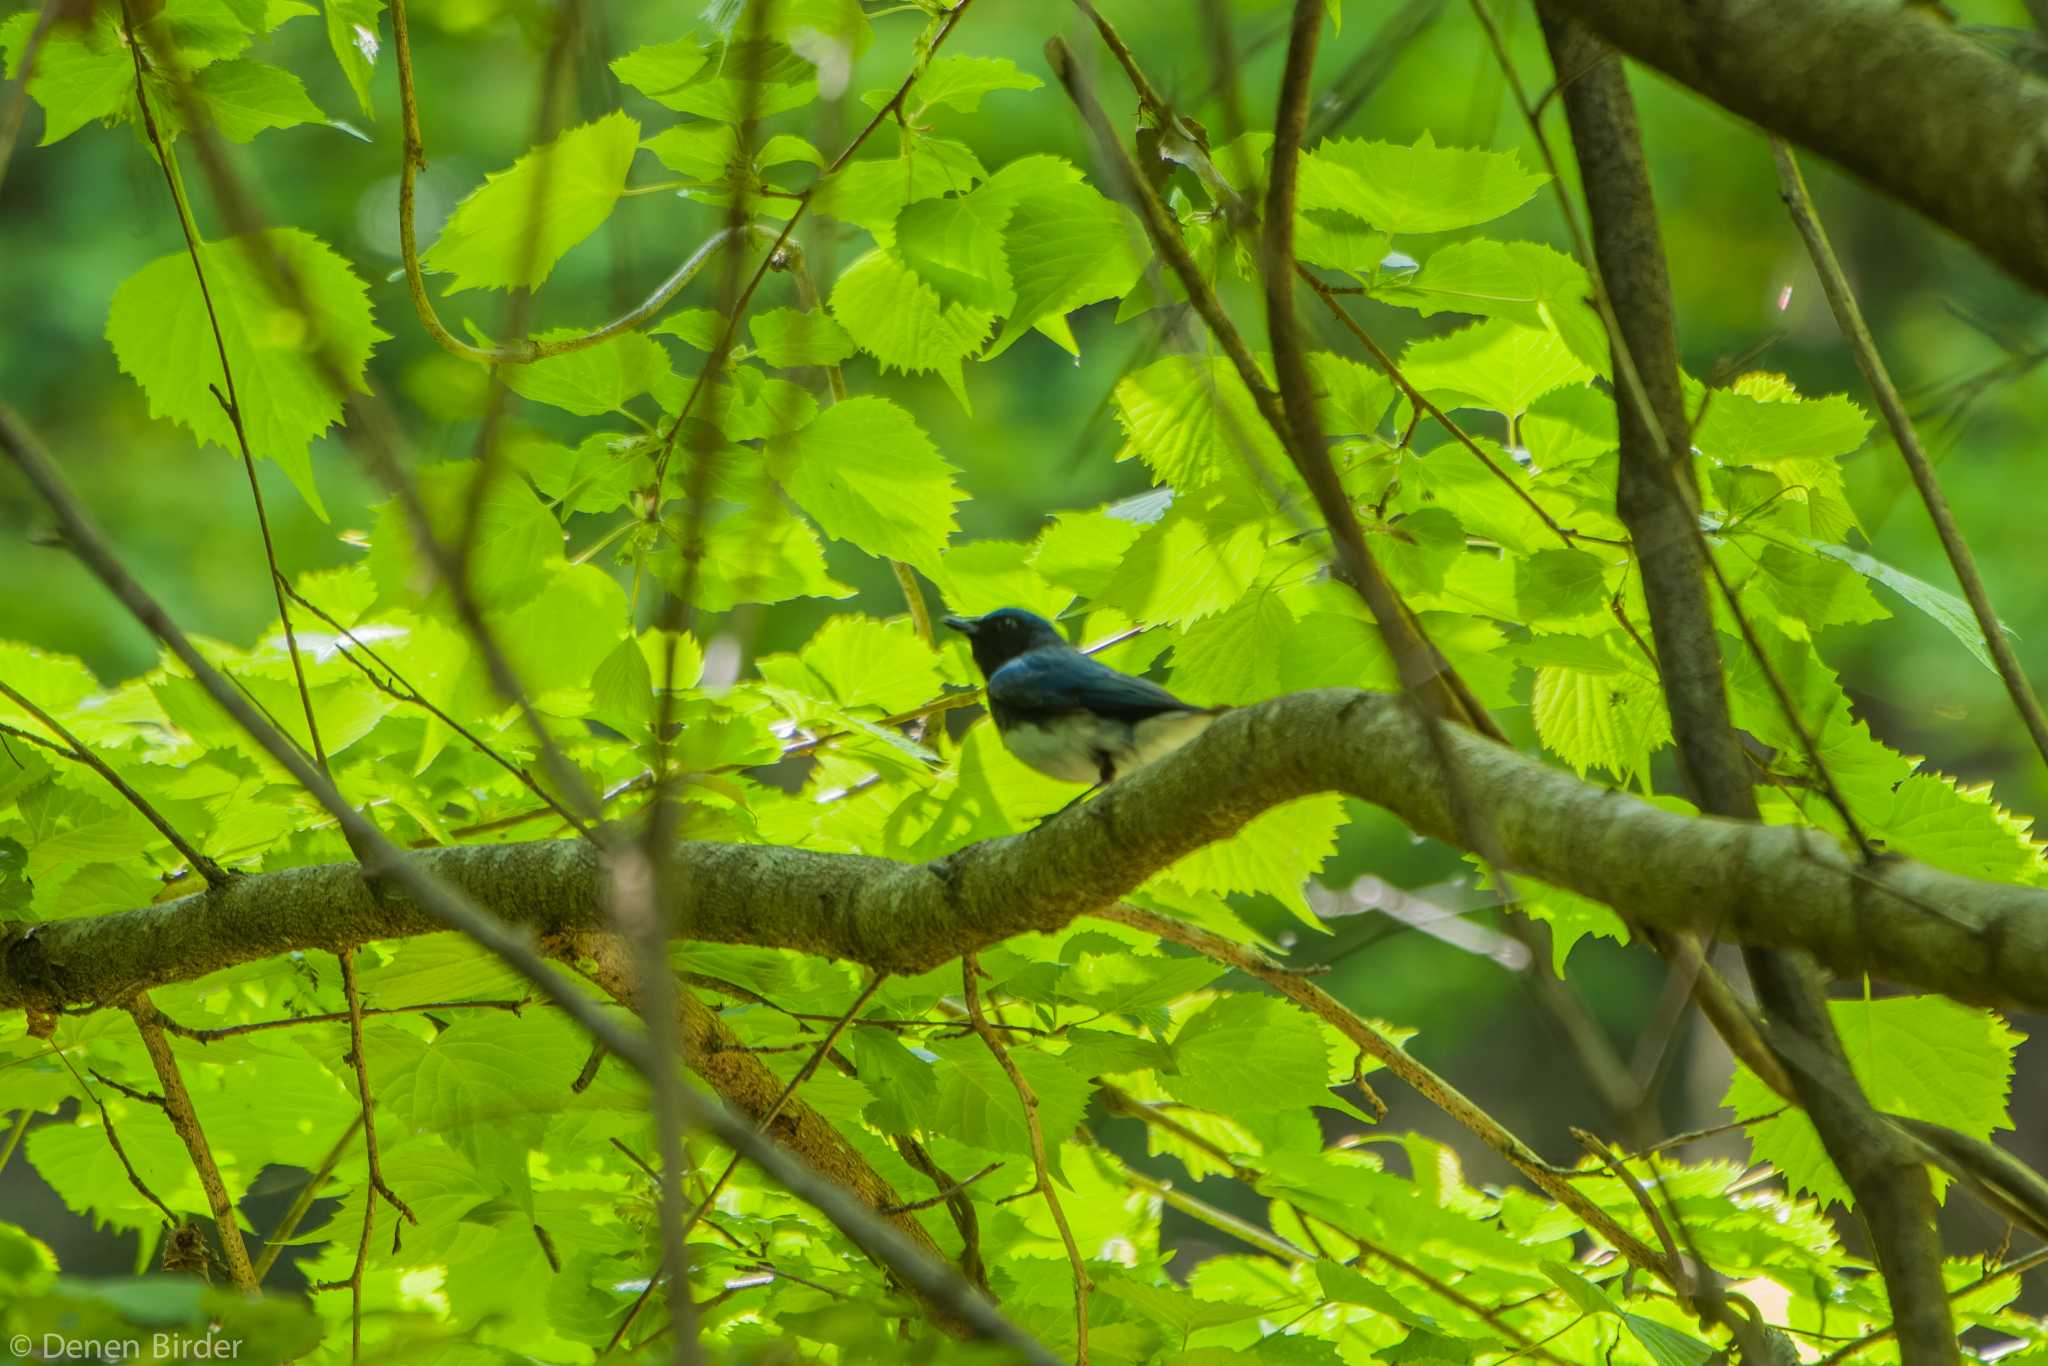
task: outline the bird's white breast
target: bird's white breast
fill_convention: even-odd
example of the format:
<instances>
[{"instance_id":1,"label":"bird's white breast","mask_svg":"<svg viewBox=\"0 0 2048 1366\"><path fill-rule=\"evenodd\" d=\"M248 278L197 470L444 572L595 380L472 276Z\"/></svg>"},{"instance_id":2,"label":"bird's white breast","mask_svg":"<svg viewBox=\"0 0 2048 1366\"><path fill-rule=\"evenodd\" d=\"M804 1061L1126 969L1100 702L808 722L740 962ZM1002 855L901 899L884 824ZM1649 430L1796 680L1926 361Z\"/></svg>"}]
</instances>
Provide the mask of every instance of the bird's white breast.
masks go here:
<instances>
[{"instance_id":1,"label":"bird's white breast","mask_svg":"<svg viewBox=\"0 0 2048 1366\"><path fill-rule=\"evenodd\" d=\"M1208 712L1170 712L1131 724L1076 710L1043 723L1014 723L1002 732L1004 744L1014 756L1035 770L1062 781L1092 784L1100 782L1102 756L1107 756L1113 775L1119 776L1161 757L1191 740L1215 718Z\"/></svg>"}]
</instances>

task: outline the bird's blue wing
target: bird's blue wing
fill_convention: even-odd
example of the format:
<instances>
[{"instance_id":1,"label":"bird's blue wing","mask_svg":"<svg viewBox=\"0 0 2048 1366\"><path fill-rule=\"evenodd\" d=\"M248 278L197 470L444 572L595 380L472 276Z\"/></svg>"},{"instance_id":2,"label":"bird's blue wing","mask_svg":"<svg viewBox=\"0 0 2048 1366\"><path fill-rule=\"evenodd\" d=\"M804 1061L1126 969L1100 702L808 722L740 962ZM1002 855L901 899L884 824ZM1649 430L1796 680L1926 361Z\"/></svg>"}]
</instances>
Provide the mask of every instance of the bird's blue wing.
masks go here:
<instances>
[{"instance_id":1,"label":"bird's blue wing","mask_svg":"<svg viewBox=\"0 0 2048 1366\"><path fill-rule=\"evenodd\" d=\"M1045 716L1080 710L1132 723L1166 712L1195 710L1155 683L1117 671L1073 650L1040 650L1017 657L996 670L988 681L988 694L993 707L1016 716Z\"/></svg>"}]
</instances>

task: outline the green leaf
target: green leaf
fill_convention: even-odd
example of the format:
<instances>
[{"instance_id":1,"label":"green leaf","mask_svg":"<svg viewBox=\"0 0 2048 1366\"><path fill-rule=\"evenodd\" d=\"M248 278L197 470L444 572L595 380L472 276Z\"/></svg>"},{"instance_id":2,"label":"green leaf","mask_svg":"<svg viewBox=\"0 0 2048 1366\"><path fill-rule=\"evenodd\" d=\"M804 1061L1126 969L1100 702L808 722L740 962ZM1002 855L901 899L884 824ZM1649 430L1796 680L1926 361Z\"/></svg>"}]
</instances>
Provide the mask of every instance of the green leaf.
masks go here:
<instances>
[{"instance_id":1,"label":"green leaf","mask_svg":"<svg viewBox=\"0 0 2048 1366\"><path fill-rule=\"evenodd\" d=\"M939 294L891 252L876 249L855 262L838 280L831 298L832 313L855 343L881 361L884 371L895 369L909 373L938 372L964 407L968 406L962 373L962 361L980 348L994 323L994 312L960 303L945 303Z\"/></svg>"},{"instance_id":2,"label":"green leaf","mask_svg":"<svg viewBox=\"0 0 2048 1366\"><path fill-rule=\"evenodd\" d=\"M1526 327L1555 331L1582 362L1603 374L1607 368L1607 341L1604 326L1590 302L1590 286L1583 267L1570 257L1544 244L1477 239L1449 245L1432 254L1419 270L1373 290L1376 299L1412 307L1425 316L1447 311L1504 319Z\"/></svg>"},{"instance_id":3,"label":"green leaf","mask_svg":"<svg viewBox=\"0 0 2048 1366\"><path fill-rule=\"evenodd\" d=\"M1263 892L1285 903L1303 923L1319 930L1323 928L1309 907L1302 888L1335 849L1336 833L1344 820L1343 798L1325 793L1272 807L1246 824L1235 836L1188 854L1158 876L1191 891L1228 892Z\"/></svg>"},{"instance_id":4,"label":"green leaf","mask_svg":"<svg viewBox=\"0 0 2048 1366\"><path fill-rule=\"evenodd\" d=\"M1080 953L1059 982L1058 995L1110 1014L1133 1014L1170 1003L1210 984L1226 970L1204 958L1172 959L1128 952Z\"/></svg>"},{"instance_id":5,"label":"green leaf","mask_svg":"<svg viewBox=\"0 0 2048 1366\"><path fill-rule=\"evenodd\" d=\"M1591 768L1604 768L1625 779L1646 772L1651 753L1671 741L1670 723L1658 682L1628 669L1589 669L1555 666L1537 669L1533 697L1534 719L1543 744L1582 776Z\"/></svg>"},{"instance_id":6,"label":"green leaf","mask_svg":"<svg viewBox=\"0 0 2048 1366\"><path fill-rule=\"evenodd\" d=\"M1964 600L1873 557L1845 546L1810 540L1807 545L1816 552L1840 561L1872 581L1883 585L1941 625L1957 638L1987 670L1997 671L1974 613ZM2000 624L2009 637L2017 634Z\"/></svg>"},{"instance_id":7,"label":"green leaf","mask_svg":"<svg viewBox=\"0 0 2048 1366\"><path fill-rule=\"evenodd\" d=\"M1513 560L1517 605L1524 623L1532 626L1600 613L1608 603L1607 564L1598 556L1576 548L1551 548Z\"/></svg>"},{"instance_id":8,"label":"green leaf","mask_svg":"<svg viewBox=\"0 0 2048 1366\"><path fill-rule=\"evenodd\" d=\"M1705 411L1694 433L1694 444L1710 458L1729 465L1772 466L1795 460L1828 460L1860 448L1872 424L1868 416L1843 394L1820 399L1799 400L1796 396L1769 400L1733 390L1714 390L1707 398Z\"/></svg>"},{"instance_id":9,"label":"green leaf","mask_svg":"<svg viewBox=\"0 0 2048 1366\"><path fill-rule=\"evenodd\" d=\"M1122 377L1114 387L1115 412L1131 446L1162 482L1181 489L1242 475L1250 463L1271 471L1286 464L1285 454L1233 366L1223 357L1170 355Z\"/></svg>"},{"instance_id":10,"label":"green leaf","mask_svg":"<svg viewBox=\"0 0 2048 1366\"><path fill-rule=\"evenodd\" d=\"M911 106L944 106L968 115L977 112L983 95L1004 90L1026 91L1041 88L1041 80L1020 70L1010 59L967 55L949 54L931 59L910 93ZM880 109L896 93L894 89L864 93L862 102L872 109Z\"/></svg>"},{"instance_id":11,"label":"green leaf","mask_svg":"<svg viewBox=\"0 0 2048 1366\"><path fill-rule=\"evenodd\" d=\"M1073 591L1049 584L1031 565L1035 547L1012 541L978 540L949 548L931 575L946 604L955 611L976 616L1005 606L1021 606L1049 619L1057 618L1075 598Z\"/></svg>"},{"instance_id":12,"label":"green leaf","mask_svg":"<svg viewBox=\"0 0 2048 1366\"><path fill-rule=\"evenodd\" d=\"M529 364L500 366L499 373L508 387L522 396L582 416L595 416L620 410L628 400L649 391L672 370L667 352L647 335L628 332L590 346L541 359ZM548 341L574 332L541 333L538 341Z\"/></svg>"},{"instance_id":13,"label":"green leaf","mask_svg":"<svg viewBox=\"0 0 2048 1366\"><path fill-rule=\"evenodd\" d=\"M370 83L379 49L379 17L384 7L384 0L322 0L327 34L332 52L357 99L362 112L367 117L374 117Z\"/></svg>"},{"instance_id":14,"label":"green leaf","mask_svg":"<svg viewBox=\"0 0 2048 1366\"><path fill-rule=\"evenodd\" d=\"M953 469L906 411L880 396L858 396L823 409L813 421L794 434L772 438L767 447L771 470L791 496L828 535L851 542L868 553L931 569L955 526L953 507L961 496L952 481Z\"/></svg>"},{"instance_id":15,"label":"green leaf","mask_svg":"<svg viewBox=\"0 0 2048 1366\"><path fill-rule=\"evenodd\" d=\"M926 1111L924 1127L963 1144L996 1153L1025 1154L1031 1149L1021 1102L1010 1079L979 1037L971 1036L932 1041L926 1046L939 1063L939 1093L936 1104ZM1037 1098L1037 1120L1049 1148L1065 1140L1080 1122L1092 1090L1087 1079L1061 1059L1033 1049L1012 1048L1011 1055Z\"/></svg>"},{"instance_id":16,"label":"green leaf","mask_svg":"<svg viewBox=\"0 0 2048 1366\"><path fill-rule=\"evenodd\" d=\"M1232 1114L1262 1110L1296 1110L1310 1106L1333 1106L1335 1099L1329 1092L1329 1059L1320 1033L1305 1027L1308 1018L1276 996L1224 994L1191 1016L1174 1037L1174 1074L1160 1079L1167 1089L1192 1107Z\"/></svg>"},{"instance_id":17,"label":"green leaf","mask_svg":"<svg viewBox=\"0 0 2048 1366\"><path fill-rule=\"evenodd\" d=\"M45 127L41 145L53 145L90 122L112 118L132 105L136 72L129 49L112 16L104 12L90 27L53 26L39 45L26 92L43 107ZM38 10L24 9L0 25L0 45L7 53L7 78L18 81L28 42L41 17Z\"/></svg>"},{"instance_id":18,"label":"green leaf","mask_svg":"<svg viewBox=\"0 0 2048 1366\"><path fill-rule=\"evenodd\" d=\"M725 319L717 311L707 308L687 308L668 315L646 329L650 335L673 335L695 350L709 354L714 351L724 330Z\"/></svg>"},{"instance_id":19,"label":"green leaf","mask_svg":"<svg viewBox=\"0 0 2048 1366\"><path fill-rule=\"evenodd\" d=\"M672 126L646 139L642 145L667 168L688 179L711 183L743 179L744 167L739 151L737 130L730 125L708 121L693 121Z\"/></svg>"},{"instance_id":20,"label":"green leaf","mask_svg":"<svg viewBox=\"0 0 2048 1366\"><path fill-rule=\"evenodd\" d=\"M1439 338L1416 342L1407 349L1401 365L1410 382L1445 407L1477 406L1512 416L1523 414L1535 400L1560 387L1581 383L1593 377L1593 370L1575 355L1557 334L1496 318Z\"/></svg>"},{"instance_id":21,"label":"green leaf","mask_svg":"<svg viewBox=\"0 0 2048 1366\"><path fill-rule=\"evenodd\" d=\"M1886 618L1889 614L1876 600L1863 580L1837 560L1795 550L1781 544L1770 544L1756 557L1761 587L1775 609L1779 627L1794 639L1811 640L1816 632L1828 626L1861 624Z\"/></svg>"},{"instance_id":22,"label":"green leaf","mask_svg":"<svg viewBox=\"0 0 2048 1366\"><path fill-rule=\"evenodd\" d=\"M831 316L822 310L805 312L790 308L781 308L754 314L748 322L757 355L767 364L783 368L837 365L852 355L856 349L854 342Z\"/></svg>"},{"instance_id":23,"label":"green leaf","mask_svg":"<svg viewBox=\"0 0 2048 1366\"><path fill-rule=\"evenodd\" d=\"M1436 1321L1410 1307L1394 1294L1371 1281L1351 1266L1321 1259L1315 1266L1318 1283L1325 1299L1362 1306L1413 1328L1435 1328Z\"/></svg>"},{"instance_id":24,"label":"green leaf","mask_svg":"<svg viewBox=\"0 0 2048 1366\"><path fill-rule=\"evenodd\" d=\"M265 129L289 127L310 122L324 122L326 115L311 101L298 77L280 67L249 60L231 60L211 65L195 74L192 86L221 133L231 141L244 144Z\"/></svg>"},{"instance_id":25,"label":"green leaf","mask_svg":"<svg viewBox=\"0 0 2048 1366\"><path fill-rule=\"evenodd\" d=\"M691 35L670 42L643 46L610 62L610 70L619 81L651 99L672 109L684 109L685 105L676 101L684 87L705 67L708 57L706 49Z\"/></svg>"},{"instance_id":26,"label":"green leaf","mask_svg":"<svg viewBox=\"0 0 2048 1366\"><path fill-rule=\"evenodd\" d=\"M1014 300L997 308L1008 315L1003 331L988 352L993 360L1029 330L1059 324L1063 332L1065 314L1088 304L1125 295L1137 281L1152 256L1134 215L1085 184L1042 182L1015 189L1012 163L974 197L1002 194L1011 208L1003 234L1005 257L1015 288Z\"/></svg>"},{"instance_id":27,"label":"green leaf","mask_svg":"<svg viewBox=\"0 0 2048 1366\"><path fill-rule=\"evenodd\" d=\"M1688 1333L1642 1315L1625 1313L1620 1316L1630 1331L1649 1353L1658 1366L1704 1366L1720 1357L1721 1353L1715 1346Z\"/></svg>"},{"instance_id":28,"label":"green leaf","mask_svg":"<svg viewBox=\"0 0 2048 1366\"><path fill-rule=\"evenodd\" d=\"M829 701L847 708L871 708L888 714L909 709L933 698L941 687L936 653L905 619L890 624L864 616L835 616L827 621L797 655L770 655L756 665L766 681L810 698Z\"/></svg>"},{"instance_id":29,"label":"green leaf","mask_svg":"<svg viewBox=\"0 0 2048 1366\"><path fill-rule=\"evenodd\" d=\"M986 176L979 161L964 144L926 137L914 139L900 157L854 161L823 182L813 200L815 212L855 224L871 233L879 247L893 247L897 220L905 204L949 193L964 194Z\"/></svg>"},{"instance_id":30,"label":"green leaf","mask_svg":"<svg viewBox=\"0 0 2048 1366\"><path fill-rule=\"evenodd\" d=\"M315 355L325 346L351 385L360 388L373 345L387 335L375 326L365 287L342 258L311 234L288 228L267 231L267 248L280 256L315 310L310 319L273 298L255 248L242 238L203 246L207 286L219 322L251 451L283 467L316 511L321 509L309 459L309 444L342 416L344 395L332 389ZM106 332L122 370L135 378L148 398L152 416L168 418L227 451L239 451L234 427L211 388L223 386L212 326L189 257L183 252L158 258L121 284L112 298Z\"/></svg>"},{"instance_id":31,"label":"green leaf","mask_svg":"<svg viewBox=\"0 0 2048 1366\"><path fill-rule=\"evenodd\" d=\"M2029 822L1995 804L1989 782L1967 787L1950 778L1930 772L1917 772L1893 785L1889 810L1869 812L1873 826L1890 850L1961 875L2000 881L2040 880L2043 866L2042 849L2030 837Z\"/></svg>"},{"instance_id":32,"label":"green leaf","mask_svg":"<svg viewBox=\"0 0 2048 1366\"><path fill-rule=\"evenodd\" d=\"M2015 1048L2024 1039L1993 1012L1974 1009L1941 996L1829 1001L1829 1009L1855 1075L1876 1110L1939 1123L1972 1138L1988 1140L1995 1129L2011 1127L2007 1104ZM1791 1108L1773 1118L1759 1118L1784 1108L1781 1098L1740 1065L1721 1104L1747 1123L1755 1159L1776 1165L1794 1191L1811 1191L1823 1204L1833 1200L1851 1208L1854 1202L1803 1111ZM1937 1191L1947 1179L1936 1171Z\"/></svg>"},{"instance_id":33,"label":"green leaf","mask_svg":"<svg viewBox=\"0 0 2048 1366\"><path fill-rule=\"evenodd\" d=\"M1007 312L1016 298L1003 240L1003 229L1014 207L1007 199L989 195L985 189L964 196L924 199L905 205L895 227L896 250L903 263L947 304L957 303L996 313Z\"/></svg>"},{"instance_id":34,"label":"green leaf","mask_svg":"<svg viewBox=\"0 0 2048 1366\"><path fill-rule=\"evenodd\" d=\"M639 124L622 113L616 112L566 131L547 146L530 150L505 171L495 173L459 204L436 242L422 256L425 267L455 275L447 293L473 288L531 288L542 283L562 256L605 222L621 192L639 141Z\"/></svg>"},{"instance_id":35,"label":"green leaf","mask_svg":"<svg viewBox=\"0 0 2048 1366\"><path fill-rule=\"evenodd\" d=\"M1302 210L1328 209L1347 213L1391 234L1434 232L1473 225L1502 215L1528 201L1548 177L1524 170L1515 153L1439 147L1427 132L1413 146L1330 138L1302 157L1298 203Z\"/></svg>"},{"instance_id":36,"label":"green leaf","mask_svg":"<svg viewBox=\"0 0 2048 1366\"><path fill-rule=\"evenodd\" d=\"M858 1077L876 1097L865 1112L867 1119L886 1132L905 1133L915 1131L938 1100L939 1084L934 1066L905 1047L892 1031L858 1025L850 1032Z\"/></svg>"},{"instance_id":37,"label":"green leaf","mask_svg":"<svg viewBox=\"0 0 2048 1366\"><path fill-rule=\"evenodd\" d=\"M1326 435L1367 435L1374 432L1394 399L1393 383L1387 376L1362 364L1330 352L1310 352L1308 362L1315 386L1315 395Z\"/></svg>"},{"instance_id":38,"label":"green leaf","mask_svg":"<svg viewBox=\"0 0 2048 1366\"><path fill-rule=\"evenodd\" d=\"M817 532L801 518L789 512L777 498L764 498L712 517L704 528L705 554L700 564L696 605L706 612L724 612L742 603L773 604L799 597L845 598L855 590L831 577Z\"/></svg>"},{"instance_id":39,"label":"green leaf","mask_svg":"<svg viewBox=\"0 0 2048 1366\"><path fill-rule=\"evenodd\" d=\"M472 589L481 603L494 607L512 607L540 592L562 557L563 533L560 524L520 478L501 471L479 503L469 568ZM378 506L368 562L382 601L411 607L433 587L432 562L416 545L396 498ZM469 511L473 485L483 470L473 462L461 461L429 466L415 473L418 494L436 538L445 547L456 545Z\"/></svg>"},{"instance_id":40,"label":"green leaf","mask_svg":"<svg viewBox=\"0 0 2048 1366\"><path fill-rule=\"evenodd\" d=\"M687 54L680 51L665 55L647 80L661 91L658 96L647 92L667 107L734 126L752 119L763 119L811 104L817 93L816 71L812 64L782 42L743 40L711 48L702 67L678 85L667 85L674 71L687 62Z\"/></svg>"},{"instance_id":41,"label":"green leaf","mask_svg":"<svg viewBox=\"0 0 2048 1366\"><path fill-rule=\"evenodd\" d=\"M1296 629L1296 619L1278 593L1254 591L1229 609L1190 624L1175 643L1171 680L1177 695L1200 705L1248 704L1283 692L1280 667Z\"/></svg>"}]
</instances>

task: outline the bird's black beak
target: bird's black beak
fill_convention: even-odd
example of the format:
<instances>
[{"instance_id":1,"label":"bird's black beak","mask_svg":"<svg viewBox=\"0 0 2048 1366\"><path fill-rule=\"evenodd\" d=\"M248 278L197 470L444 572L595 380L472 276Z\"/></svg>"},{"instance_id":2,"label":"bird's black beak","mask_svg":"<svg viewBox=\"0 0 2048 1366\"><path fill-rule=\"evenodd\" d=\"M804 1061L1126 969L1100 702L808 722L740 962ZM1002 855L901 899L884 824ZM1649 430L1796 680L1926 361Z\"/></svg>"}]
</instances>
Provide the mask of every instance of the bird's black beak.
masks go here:
<instances>
[{"instance_id":1,"label":"bird's black beak","mask_svg":"<svg viewBox=\"0 0 2048 1366\"><path fill-rule=\"evenodd\" d=\"M967 635L972 636L980 623L978 618L972 618L953 615L948 615L942 619L945 626Z\"/></svg>"}]
</instances>

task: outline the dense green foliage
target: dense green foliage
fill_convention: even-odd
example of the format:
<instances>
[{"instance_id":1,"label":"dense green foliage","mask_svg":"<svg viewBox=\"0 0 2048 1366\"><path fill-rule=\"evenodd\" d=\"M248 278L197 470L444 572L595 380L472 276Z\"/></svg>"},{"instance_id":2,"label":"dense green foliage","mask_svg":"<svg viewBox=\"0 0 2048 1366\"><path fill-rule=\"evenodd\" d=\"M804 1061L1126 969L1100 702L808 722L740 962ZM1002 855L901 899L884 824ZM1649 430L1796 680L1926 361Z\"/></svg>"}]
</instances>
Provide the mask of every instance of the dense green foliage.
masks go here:
<instances>
[{"instance_id":1,"label":"dense green foliage","mask_svg":"<svg viewBox=\"0 0 2048 1366\"><path fill-rule=\"evenodd\" d=\"M855 0L730 4L607 59L624 100L485 170L420 253L430 302L473 349L498 345L508 317L486 291L539 290L635 195L680 196L673 258L736 211L748 222L648 324L584 346L575 327L535 333L546 358L490 367L468 354L432 362L465 422L494 374L516 413L483 441L422 423L408 449L418 501L440 542L467 545L472 604L536 712L626 838L638 827L659 747L683 771L682 834L919 860L1027 827L1071 798L939 701L980 682L960 641L919 631L886 567L953 612L1029 606L1114 663L1210 705L1318 686L1395 687L1394 666L1356 595L1327 572L1328 533L1242 380L1188 315L1118 186L1055 145L986 161L962 135L976 115L1051 125L1068 105L1035 68L977 50L975 12L870 18ZM1359 1050L1325 1022L1219 966L1122 925L1087 921L981 953L982 990L1036 1109L965 1018L959 965L882 984L798 1096L907 1202L940 1188L894 1140L910 1137L968 1190L989 1287L1010 1318L1071 1360L1077 1281L1047 1201L1033 1193L1033 1124L1086 1267L1093 1363L1463 1363L1523 1357L1701 1366L1718 1337L1567 1209L1525 1188L1468 1183L1455 1150L1423 1134L1375 1131ZM1525 152L1345 133L1303 156L1298 252L1368 330L1401 327L1400 372L1462 429L1432 421L1335 329L1310 357L1332 455L1375 557L1477 697L1561 765L1680 808L1639 574L1619 518L1608 344L1577 261L1496 223L1553 190ZM581 1087L587 1041L479 948L443 935L363 947L359 976L383 1176L419 1219L379 1213L360 1276L362 1355L377 1362L586 1361L611 1339L657 1264L647 1090L614 1060ZM230 1193L333 1167L293 1245L313 1295L275 1287L257 1303L155 1265L162 1209L204 1220L209 1202L123 1001L53 1019L0 1012L0 1112L40 1178L100 1227L143 1233L137 1279L67 1277L31 1229L0 1221L0 1330L86 1339L216 1323L257 1359L346 1360L368 1184L342 982L332 955L309 951L154 990L154 1005L189 1030L325 1017L172 1047ZM111 292L104 339L157 418L239 459L242 439L324 520L348 387L374 387L389 334L419 332L411 309L372 311L369 268L294 221L286 185L263 244L234 238L199 186L193 119L239 143L324 117L271 37L323 17L295 0L162 0L132 48L118 7L39 33L35 9L0 23L0 48L42 112L43 143L137 136L146 100L202 239L140 266ZM1989 668L1967 608L1948 591L1873 555L1842 467L1872 431L1858 403L1751 369L1687 381L1708 543L1797 708L1789 718L1719 603L1735 722L1771 752L1758 790L1768 820L1845 832L1801 746L1803 727L1864 834L1890 852L1984 879L2048 884L2026 817L1872 734L1817 640L1911 613L1950 633L1950 668ZM171 661L115 680L32 640L0 644L0 709L0 917L23 923L108 913L200 890L198 872L70 746L87 746L205 855L248 873L351 860L334 822ZM207 642L207 655L309 751L308 708L337 783L392 838L420 845L563 836L541 754L399 498L379 494L346 564L290 575L294 633ZM1890 1322L1881 1284L1826 1213L1849 1197L1805 1119L1743 1070L1726 1091L1762 1169L1667 1154L1629 1164L1697 1258L1751 1297L1771 1324L1824 1352ZM816 1212L742 1168L688 1242L704 1341L738 1360L976 1360ZM1134 477L1076 475L1074 487L1143 493L1069 498L1050 464L1027 475L1042 521L1017 539L962 533L959 434L1005 367L1041 366L1055 347L1099 374ZM1278 808L1150 881L1134 903L1276 951L1327 932L1314 877L1373 817L1328 795ZM2004 1127L2018 1031L1945 998L1864 996L1834 1003L1852 1061L1880 1107L1986 1138ZM867 983L853 967L779 951L679 942L672 961L778 1080L793 1077ZM1202 267L1231 299L1250 298L1268 133L1250 132L1148 164ZM1191 1267L1161 1237L1163 1208L1208 1177L1243 1183L1256 1231ZM367 114L391 25L378 0L328 0L332 58ZM1558 973L1628 929L1601 905L1520 882L1521 909L1548 923ZM1951 1264L1961 1323L2048 1344L2008 1276L1975 1256ZM1661 1236L1630 1186L1589 1158L1574 1182L1613 1221L1651 1245ZM797 209L807 216L734 327L721 309ZM838 603L786 647L753 648L765 608ZM1090 1128L1134 1112L1182 1191ZM914 1216L950 1257L962 1225L940 1202ZM724 1156L698 1142L688 1192L701 1197ZM894 109L846 163L834 159L872 112ZM675 593L693 613L686 634L656 624ZM300 294L280 300L265 263L280 258Z\"/></svg>"}]
</instances>

